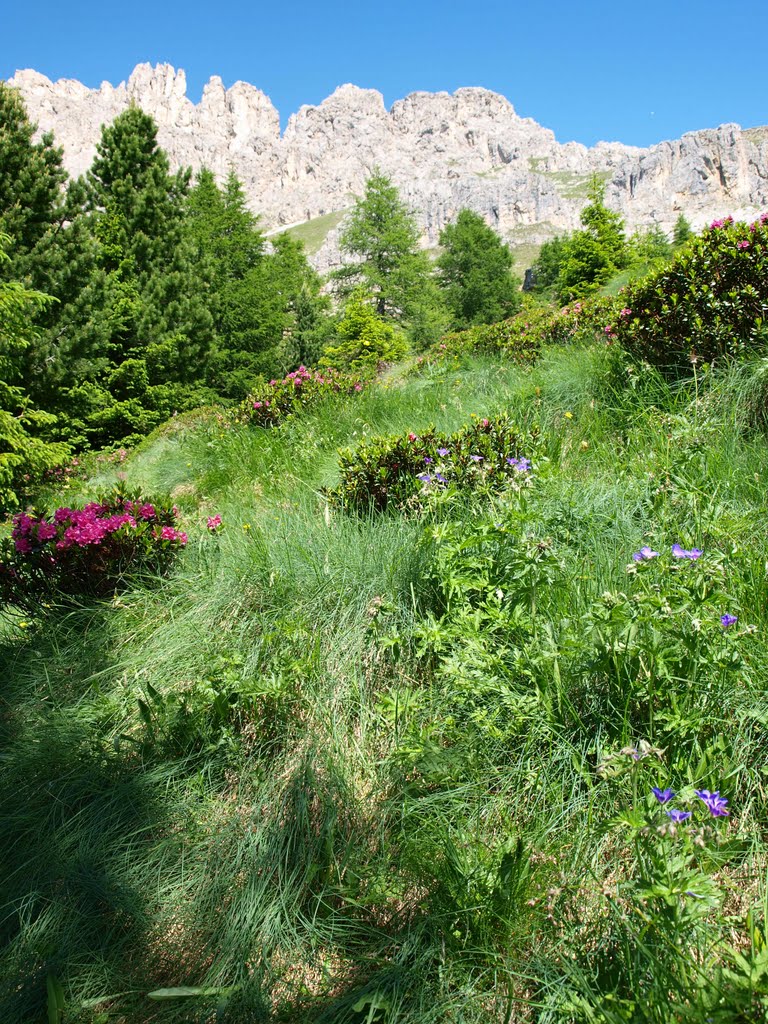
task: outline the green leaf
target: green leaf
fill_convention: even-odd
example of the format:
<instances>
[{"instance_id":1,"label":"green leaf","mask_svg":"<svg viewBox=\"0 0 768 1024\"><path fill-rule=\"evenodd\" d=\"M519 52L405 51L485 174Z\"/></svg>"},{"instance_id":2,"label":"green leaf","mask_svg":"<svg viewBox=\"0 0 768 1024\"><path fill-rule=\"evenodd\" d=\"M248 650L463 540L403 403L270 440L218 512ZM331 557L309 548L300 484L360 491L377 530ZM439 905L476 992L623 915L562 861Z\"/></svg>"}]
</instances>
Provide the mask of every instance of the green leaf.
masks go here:
<instances>
[{"instance_id":1,"label":"green leaf","mask_svg":"<svg viewBox=\"0 0 768 1024\"><path fill-rule=\"evenodd\" d=\"M147 998L158 1001L187 998L222 996L230 995L237 990L237 986L221 987L193 986L181 986L177 987L159 989L147 993Z\"/></svg>"}]
</instances>

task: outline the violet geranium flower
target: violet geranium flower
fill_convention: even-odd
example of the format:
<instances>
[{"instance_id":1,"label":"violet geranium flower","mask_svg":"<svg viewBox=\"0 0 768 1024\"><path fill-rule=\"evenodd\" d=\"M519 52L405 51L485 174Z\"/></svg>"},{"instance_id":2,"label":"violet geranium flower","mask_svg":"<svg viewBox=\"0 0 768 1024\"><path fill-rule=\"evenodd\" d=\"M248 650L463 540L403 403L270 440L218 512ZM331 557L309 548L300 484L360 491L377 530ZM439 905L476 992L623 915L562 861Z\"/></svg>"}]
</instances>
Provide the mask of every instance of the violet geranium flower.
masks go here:
<instances>
[{"instance_id":1,"label":"violet geranium flower","mask_svg":"<svg viewBox=\"0 0 768 1024\"><path fill-rule=\"evenodd\" d=\"M720 796L719 791L711 792L705 789L695 791L696 796L705 804L713 817L728 816L730 812L726 809L727 799Z\"/></svg>"}]
</instances>

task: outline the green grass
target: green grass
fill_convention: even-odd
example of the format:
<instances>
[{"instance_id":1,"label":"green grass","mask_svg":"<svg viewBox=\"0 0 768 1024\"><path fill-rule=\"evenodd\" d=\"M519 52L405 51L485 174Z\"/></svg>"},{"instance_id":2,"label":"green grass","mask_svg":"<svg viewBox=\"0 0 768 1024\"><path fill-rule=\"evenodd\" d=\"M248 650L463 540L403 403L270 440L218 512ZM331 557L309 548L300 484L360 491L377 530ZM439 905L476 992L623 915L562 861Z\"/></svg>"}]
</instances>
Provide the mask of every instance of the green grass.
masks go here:
<instances>
[{"instance_id":1,"label":"green grass","mask_svg":"<svg viewBox=\"0 0 768 1024\"><path fill-rule=\"evenodd\" d=\"M312 219L301 224L288 228L287 233L294 239L303 243L307 255L311 256L317 253L323 244L329 232L340 224L348 211L346 208L341 210L332 212Z\"/></svg>"},{"instance_id":2,"label":"green grass","mask_svg":"<svg viewBox=\"0 0 768 1024\"><path fill-rule=\"evenodd\" d=\"M587 174L569 171L535 171L552 181L556 189L563 198L570 199L588 199L590 184L594 175L604 183L611 179L611 171L598 172Z\"/></svg>"},{"instance_id":3,"label":"green grass","mask_svg":"<svg viewBox=\"0 0 768 1024\"><path fill-rule=\"evenodd\" d=\"M547 349L534 367L521 369L490 358L388 376L381 385L268 430L230 424L212 410L159 430L125 460L61 494L70 504L125 475L128 486L169 494L179 506L191 540L172 576L95 606L62 609L25 625L7 615L0 636L0 791L2 887L0 998L5 1020L29 1024L48 1018L48 980L62 986L66 1024L205 1021L366 1022L687 1022L759 1020L765 983L723 973L733 949L757 957L764 923L768 540L765 504L764 363L760 361L675 383L626 367L606 348ZM337 449L376 434L401 434L435 425L442 433L502 411L542 433L530 482L504 494L447 494L421 515L352 517L327 509L322 489L337 482ZM658 910L655 896L636 896L643 846L658 834L636 832L627 816L657 813L645 799L651 785L721 789L734 812L703 836L720 896L704 906L683 895ZM649 737L664 751L636 764L619 750ZM150 1000L147 993L180 986L214 989L214 994ZM675 541L706 552L698 562L674 564L668 550ZM647 543L663 554L636 572L631 554ZM220 536L207 534L204 518L218 511L225 522ZM729 609L739 615L738 629L725 634L717 617Z\"/></svg>"}]
</instances>

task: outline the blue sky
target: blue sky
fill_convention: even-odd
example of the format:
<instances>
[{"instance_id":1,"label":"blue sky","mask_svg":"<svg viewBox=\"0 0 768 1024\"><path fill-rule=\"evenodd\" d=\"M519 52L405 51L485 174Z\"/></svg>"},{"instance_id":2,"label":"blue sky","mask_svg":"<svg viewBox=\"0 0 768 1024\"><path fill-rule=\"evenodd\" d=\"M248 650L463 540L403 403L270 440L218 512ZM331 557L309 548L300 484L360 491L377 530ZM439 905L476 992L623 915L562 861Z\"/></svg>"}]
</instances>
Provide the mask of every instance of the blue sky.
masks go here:
<instances>
[{"instance_id":1,"label":"blue sky","mask_svg":"<svg viewBox=\"0 0 768 1024\"><path fill-rule=\"evenodd\" d=\"M189 97L197 102L209 75L219 74L227 86L242 78L269 94L283 121L304 103L318 103L344 81L382 91L387 105L415 90L438 91L478 84L506 95L518 112L554 130L559 142L574 139L590 145L603 138L643 146L696 129L733 121L747 127L768 123L768 79L765 52L768 35L768 0L643 0L631 3L597 1L585 5L561 0L458 3L410 0L307 3L181 3L176 0L134 0L125 4L28 0L8 5L0 23L0 78L10 77L17 68L32 67L52 78L77 78L89 86L126 79L137 62L166 62L186 70Z\"/></svg>"}]
</instances>

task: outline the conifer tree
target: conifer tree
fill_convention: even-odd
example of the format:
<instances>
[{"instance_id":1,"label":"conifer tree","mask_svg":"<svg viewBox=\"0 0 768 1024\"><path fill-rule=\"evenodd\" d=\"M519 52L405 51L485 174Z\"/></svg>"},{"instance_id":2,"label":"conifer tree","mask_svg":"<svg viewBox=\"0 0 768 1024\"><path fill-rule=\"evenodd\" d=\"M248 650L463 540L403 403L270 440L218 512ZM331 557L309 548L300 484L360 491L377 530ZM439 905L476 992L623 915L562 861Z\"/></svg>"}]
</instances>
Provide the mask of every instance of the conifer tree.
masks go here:
<instances>
[{"instance_id":1,"label":"conifer tree","mask_svg":"<svg viewBox=\"0 0 768 1024\"><path fill-rule=\"evenodd\" d=\"M31 398L49 410L57 407L62 381L72 380L73 368L67 357L68 350L90 317L89 300L85 290L93 285L95 252L79 212L81 198L75 185L63 190L68 177L63 169L61 151L54 147L52 136L47 134L38 142L33 142L35 126L30 122L21 98L17 91L0 82L0 230L13 238L13 245L8 258L0 262L0 280L21 282L29 290L47 294L58 301L34 303L28 306L35 326L21 352L21 367Z\"/></svg>"},{"instance_id":2,"label":"conifer tree","mask_svg":"<svg viewBox=\"0 0 768 1024\"><path fill-rule=\"evenodd\" d=\"M103 129L95 160L82 185L82 210L95 251L96 268L89 287L90 318L68 343L67 359L77 367L76 384L68 390L69 412L83 439L98 444L142 435L173 412L197 404L208 397L198 389L213 336L209 281L183 231L189 172L170 174L167 157L157 144L154 121L137 107L131 107Z\"/></svg>"},{"instance_id":3,"label":"conifer tree","mask_svg":"<svg viewBox=\"0 0 768 1024\"><path fill-rule=\"evenodd\" d=\"M345 297L361 285L371 296L377 315L386 319L417 325L420 332L430 334L430 326L440 305L440 300L427 254L418 247L419 233L415 222L390 179L376 169L365 185L365 194L358 201L339 240L342 251L357 259L332 274L341 295Z\"/></svg>"},{"instance_id":4,"label":"conifer tree","mask_svg":"<svg viewBox=\"0 0 768 1024\"><path fill-rule=\"evenodd\" d=\"M54 416L33 408L24 386L23 352L34 336L33 317L40 309L53 303L49 296L24 287L20 282L0 280L0 510L11 508L18 502L25 479L35 478L65 459L68 449L63 445L50 442L43 436L54 422ZM5 275L11 260L5 249L12 242L8 235L0 232L0 270Z\"/></svg>"},{"instance_id":5,"label":"conifer tree","mask_svg":"<svg viewBox=\"0 0 768 1024\"><path fill-rule=\"evenodd\" d=\"M437 260L438 280L451 315L453 328L462 329L475 324L494 323L511 316L520 306L519 283L512 275L513 258L509 249L494 230L477 214L467 209L462 209L454 223L445 227L440 235L440 245L443 251Z\"/></svg>"},{"instance_id":6,"label":"conifer tree","mask_svg":"<svg viewBox=\"0 0 768 1024\"><path fill-rule=\"evenodd\" d=\"M690 223L682 212L680 213L675 223L673 230L673 245L675 249L680 247L696 236Z\"/></svg>"},{"instance_id":7,"label":"conifer tree","mask_svg":"<svg viewBox=\"0 0 768 1024\"><path fill-rule=\"evenodd\" d=\"M50 234L52 226L60 222L63 204L62 188L68 176L62 166L62 152L54 147L52 135L46 134L37 144L33 140L35 126L30 122L20 95L16 90L0 81L0 232L13 238L13 256L0 264L0 273L6 280L30 278L33 288L41 283L33 279L41 274L36 256Z\"/></svg>"},{"instance_id":8,"label":"conifer tree","mask_svg":"<svg viewBox=\"0 0 768 1024\"><path fill-rule=\"evenodd\" d=\"M210 171L202 171L189 195L187 230L201 260L208 260L211 268L212 302L216 334L215 350L209 364L208 382L224 397L242 399L251 389L258 374L277 374L320 352L314 334L327 308L328 300L320 296L320 279L307 262L302 245L285 234L274 237L269 247L255 215L248 210L242 186L232 171L221 189L217 186Z\"/></svg>"}]
</instances>

